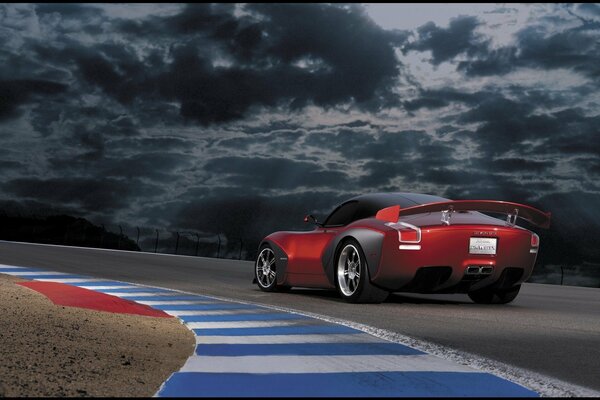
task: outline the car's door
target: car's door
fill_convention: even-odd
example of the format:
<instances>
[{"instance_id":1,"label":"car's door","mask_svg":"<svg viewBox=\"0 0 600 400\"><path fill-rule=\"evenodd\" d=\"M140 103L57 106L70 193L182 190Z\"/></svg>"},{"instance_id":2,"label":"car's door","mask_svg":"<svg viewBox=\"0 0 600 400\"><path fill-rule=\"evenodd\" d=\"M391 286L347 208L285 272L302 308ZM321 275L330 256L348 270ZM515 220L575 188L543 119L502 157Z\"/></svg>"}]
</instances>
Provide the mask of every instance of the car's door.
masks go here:
<instances>
[{"instance_id":1,"label":"car's door","mask_svg":"<svg viewBox=\"0 0 600 400\"><path fill-rule=\"evenodd\" d=\"M322 263L322 255L324 250L327 246L337 235L341 229L352 221L358 207L358 201L352 201L343 204L334 210L326 220L323 226L318 228L313 231L300 233L294 239L293 249L289 249L293 254L288 263L288 272L295 274L321 275L325 278L325 274Z\"/></svg>"}]
</instances>

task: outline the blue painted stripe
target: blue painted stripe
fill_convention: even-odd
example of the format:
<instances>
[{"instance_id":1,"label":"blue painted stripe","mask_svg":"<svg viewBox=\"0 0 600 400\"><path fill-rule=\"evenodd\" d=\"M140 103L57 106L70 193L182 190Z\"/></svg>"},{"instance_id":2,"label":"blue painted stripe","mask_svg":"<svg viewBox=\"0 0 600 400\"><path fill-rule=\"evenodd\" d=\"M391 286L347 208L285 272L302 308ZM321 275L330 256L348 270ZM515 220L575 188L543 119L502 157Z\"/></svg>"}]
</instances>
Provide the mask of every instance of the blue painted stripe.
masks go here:
<instances>
[{"instance_id":1,"label":"blue painted stripe","mask_svg":"<svg viewBox=\"0 0 600 400\"><path fill-rule=\"evenodd\" d=\"M152 305L153 308L164 310L199 310L197 311L206 310L221 310L244 309L259 309L261 308L256 306L243 304L223 303L216 303L214 304L190 304L178 305L162 304Z\"/></svg>"},{"instance_id":2,"label":"blue painted stripe","mask_svg":"<svg viewBox=\"0 0 600 400\"><path fill-rule=\"evenodd\" d=\"M158 395L162 397L190 396L215 397L305 397L309 396L346 397L519 397L538 397L537 393L508 381L486 373L434 372L366 372L360 373L270 374L212 373L176 373L171 376Z\"/></svg>"},{"instance_id":3,"label":"blue painted stripe","mask_svg":"<svg viewBox=\"0 0 600 400\"><path fill-rule=\"evenodd\" d=\"M196 354L204 356L249 356L272 355L416 355L425 353L415 349L400 344L383 342L364 342L360 343L302 343L280 344L201 344L196 347Z\"/></svg>"},{"instance_id":4,"label":"blue painted stripe","mask_svg":"<svg viewBox=\"0 0 600 400\"><path fill-rule=\"evenodd\" d=\"M268 335L283 335L306 334L332 334L345 333L354 334L363 333L363 332L341 325L300 325L296 326L277 326L261 328L225 328L203 329L192 329L197 336L209 335L226 336L245 336Z\"/></svg>"},{"instance_id":5,"label":"blue painted stripe","mask_svg":"<svg viewBox=\"0 0 600 400\"><path fill-rule=\"evenodd\" d=\"M213 300L203 296L181 295L183 296L161 296L160 294L155 296L136 296L133 292L132 295L123 296L121 297L129 300L136 301L183 301L187 300L189 301L198 300L198 301Z\"/></svg>"},{"instance_id":6,"label":"blue painted stripe","mask_svg":"<svg viewBox=\"0 0 600 400\"><path fill-rule=\"evenodd\" d=\"M137 286L127 283L120 282L116 281L83 281L85 282L68 283L71 285L80 287L83 286L122 286L137 287ZM87 278L89 277L85 277L83 278Z\"/></svg>"},{"instance_id":7,"label":"blue painted stripe","mask_svg":"<svg viewBox=\"0 0 600 400\"><path fill-rule=\"evenodd\" d=\"M112 289L103 289L97 290L108 294L113 293L132 293L133 296L136 292L168 293L173 292L168 290L163 289L149 288L137 287L130 287L132 288ZM109 286L107 285L101 285L104 286Z\"/></svg>"},{"instance_id":8,"label":"blue painted stripe","mask_svg":"<svg viewBox=\"0 0 600 400\"><path fill-rule=\"evenodd\" d=\"M311 319L308 317L296 314L284 313L266 313L262 314L246 314L224 315L194 316L180 316L179 318L186 322L208 322L231 321L257 321L280 320L305 319Z\"/></svg>"}]
</instances>

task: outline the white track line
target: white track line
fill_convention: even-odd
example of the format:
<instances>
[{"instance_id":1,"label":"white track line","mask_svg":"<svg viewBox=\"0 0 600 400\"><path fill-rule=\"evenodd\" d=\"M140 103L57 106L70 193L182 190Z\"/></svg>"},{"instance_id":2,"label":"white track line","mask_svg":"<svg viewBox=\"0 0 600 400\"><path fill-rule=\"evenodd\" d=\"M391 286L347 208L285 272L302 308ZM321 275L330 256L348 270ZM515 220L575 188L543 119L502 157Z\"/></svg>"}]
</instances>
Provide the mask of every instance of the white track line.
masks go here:
<instances>
[{"instance_id":1,"label":"white track line","mask_svg":"<svg viewBox=\"0 0 600 400\"><path fill-rule=\"evenodd\" d=\"M273 313L273 310L267 309L241 309L237 310L232 310L162 310L167 314L178 317L189 316L200 316L223 315L253 314L258 314Z\"/></svg>"},{"instance_id":2,"label":"white track line","mask_svg":"<svg viewBox=\"0 0 600 400\"><path fill-rule=\"evenodd\" d=\"M73 283L90 282L103 281L103 279L99 279L77 278L66 278L62 279L50 278L37 278L34 280L39 281L50 282L63 283L70 284L68 283Z\"/></svg>"},{"instance_id":3,"label":"white track line","mask_svg":"<svg viewBox=\"0 0 600 400\"><path fill-rule=\"evenodd\" d=\"M162 296L178 296L181 294L172 292L173 293L161 292L108 292L104 294L106 294L118 297L155 297L159 295Z\"/></svg>"},{"instance_id":4,"label":"white track line","mask_svg":"<svg viewBox=\"0 0 600 400\"><path fill-rule=\"evenodd\" d=\"M97 291L115 289L124 289L132 288L136 287L131 285L127 286L84 286L74 285L76 286L85 289L93 290ZM89 280L85 281L89 283Z\"/></svg>"},{"instance_id":5,"label":"white track line","mask_svg":"<svg viewBox=\"0 0 600 400\"><path fill-rule=\"evenodd\" d=\"M375 342L380 343L388 343L386 341L379 339L367 334L308 334L304 335L263 335L241 336L196 336L196 343L200 345L205 344L284 344L317 343L371 343Z\"/></svg>"},{"instance_id":6,"label":"white track line","mask_svg":"<svg viewBox=\"0 0 600 400\"><path fill-rule=\"evenodd\" d=\"M179 300L161 300L155 301L137 300L134 301L138 303L152 306L153 305L182 305L205 304L218 304L214 301L202 300L193 301Z\"/></svg>"},{"instance_id":7,"label":"white track line","mask_svg":"<svg viewBox=\"0 0 600 400\"><path fill-rule=\"evenodd\" d=\"M237 321L215 322L186 322L185 324L191 329L213 329L236 328L249 328L268 327L283 326L298 325L298 320L273 320L271 321Z\"/></svg>"},{"instance_id":8,"label":"white track line","mask_svg":"<svg viewBox=\"0 0 600 400\"><path fill-rule=\"evenodd\" d=\"M479 371L430 355L341 355L333 356L329 355L313 356L244 356L236 357L206 356L191 356L183 367L180 372L231 373L277 374L282 373L333 373L356 372L384 372L407 371L447 372L468 372L475 373Z\"/></svg>"}]
</instances>

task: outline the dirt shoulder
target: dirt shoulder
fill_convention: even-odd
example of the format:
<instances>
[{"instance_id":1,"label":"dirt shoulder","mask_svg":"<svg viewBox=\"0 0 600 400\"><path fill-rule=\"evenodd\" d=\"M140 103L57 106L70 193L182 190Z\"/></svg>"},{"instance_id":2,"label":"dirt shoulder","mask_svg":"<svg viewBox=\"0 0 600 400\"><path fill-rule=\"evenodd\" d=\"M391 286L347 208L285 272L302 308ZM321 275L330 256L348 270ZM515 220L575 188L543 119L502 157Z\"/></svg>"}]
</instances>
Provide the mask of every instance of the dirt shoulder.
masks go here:
<instances>
[{"instance_id":1,"label":"dirt shoulder","mask_svg":"<svg viewBox=\"0 0 600 400\"><path fill-rule=\"evenodd\" d=\"M0 361L0 396L14 397L29 396L43 397L54 396L64 397L69 396L153 396L170 374L181 368L194 349L195 343L193 334L175 318L161 318L103 312L71 307L56 306L42 294L16 284L22 279L0 274Z\"/></svg>"}]
</instances>

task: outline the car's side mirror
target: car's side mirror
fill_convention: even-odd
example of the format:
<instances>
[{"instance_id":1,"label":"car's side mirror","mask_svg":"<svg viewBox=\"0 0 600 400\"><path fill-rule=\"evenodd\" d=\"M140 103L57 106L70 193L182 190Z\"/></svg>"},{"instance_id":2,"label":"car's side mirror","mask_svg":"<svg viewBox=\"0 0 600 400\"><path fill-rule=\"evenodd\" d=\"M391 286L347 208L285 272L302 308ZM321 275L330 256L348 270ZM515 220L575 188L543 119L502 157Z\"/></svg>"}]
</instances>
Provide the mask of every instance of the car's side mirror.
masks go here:
<instances>
[{"instance_id":1,"label":"car's side mirror","mask_svg":"<svg viewBox=\"0 0 600 400\"><path fill-rule=\"evenodd\" d=\"M318 226L322 226L322 223L319 223L316 218L311 214L309 214L304 217L304 222L308 223L309 222L314 224Z\"/></svg>"}]
</instances>

